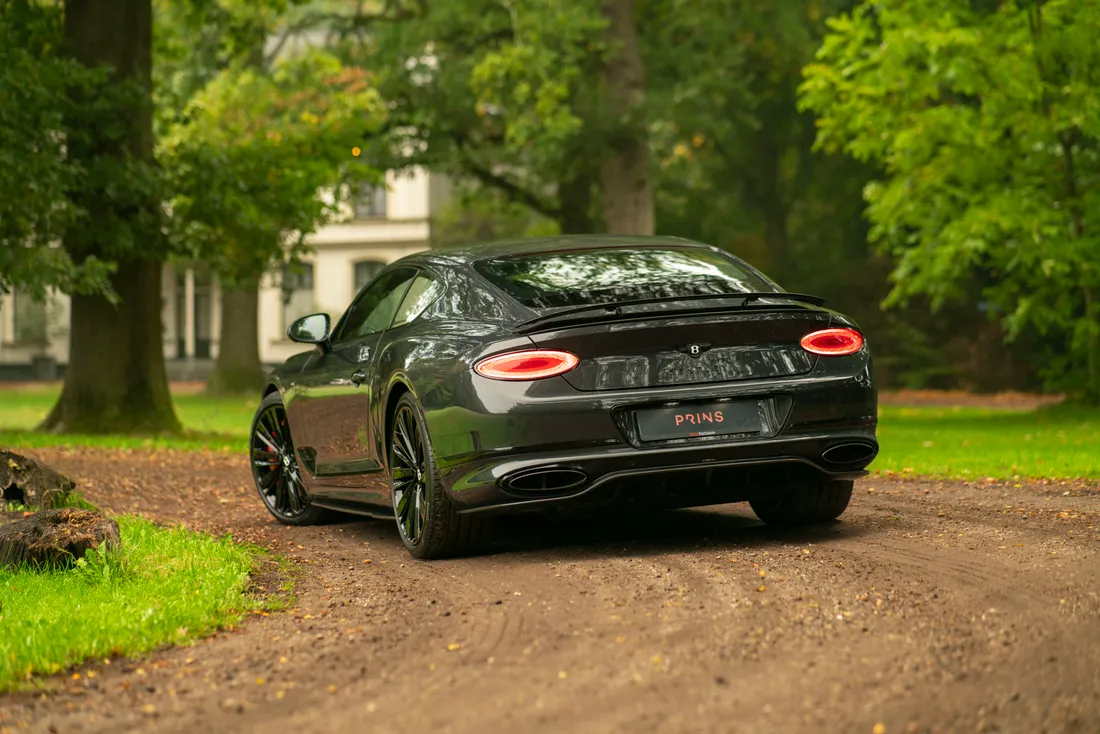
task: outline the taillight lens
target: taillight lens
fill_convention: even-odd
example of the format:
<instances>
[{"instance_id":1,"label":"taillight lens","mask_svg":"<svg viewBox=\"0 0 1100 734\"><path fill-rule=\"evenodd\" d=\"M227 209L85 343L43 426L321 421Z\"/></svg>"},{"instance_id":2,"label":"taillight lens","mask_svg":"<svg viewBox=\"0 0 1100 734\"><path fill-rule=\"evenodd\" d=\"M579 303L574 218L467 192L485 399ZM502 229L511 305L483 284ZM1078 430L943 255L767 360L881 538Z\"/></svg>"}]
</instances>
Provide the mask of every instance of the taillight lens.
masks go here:
<instances>
[{"instance_id":1,"label":"taillight lens","mask_svg":"<svg viewBox=\"0 0 1100 734\"><path fill-rule=\"evenodd\" d=\"M814 354L829 356L836 356L849 355L859 351L862 347L864 342L862 335L856 330L848 328L833 328L813 332L803 337L800 342L803 349Z\"/></svg>"},{"instance_id":2,"label":"taillight lens","mask_svg":"<svg viewBox=\"0 0 1100 734\"><path fill-rule=\"evenodd\" d=\"M579 362L578 357L570 352L555 350L530 350L493 356L479 361L474 368L477 373L490 379L522 381L542 379L563 374L575 368Z\"/></svg>"}]
</instances>

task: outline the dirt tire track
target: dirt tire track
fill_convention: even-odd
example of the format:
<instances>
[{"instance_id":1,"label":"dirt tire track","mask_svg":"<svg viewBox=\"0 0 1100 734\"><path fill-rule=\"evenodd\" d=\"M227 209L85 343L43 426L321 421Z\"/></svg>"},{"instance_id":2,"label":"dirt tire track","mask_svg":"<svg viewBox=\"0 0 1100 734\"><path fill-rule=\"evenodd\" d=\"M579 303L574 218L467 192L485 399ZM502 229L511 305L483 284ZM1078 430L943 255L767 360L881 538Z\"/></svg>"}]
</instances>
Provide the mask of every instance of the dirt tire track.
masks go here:
<instances>
[{"instance_id":1,"label":"dirt tire track","mask_svg":"<svg viewBox=\"0 0 1100 734\"><path fill-rule=\"evenodd\" d=\"M416 732L531 731L870 732L878 722L889 732L1100 732L1100 493L1087 487L1068 497L1051 487L877 479L862 481L842 522L818 529L778 531L761 526L744 505L568 524L509 520L497 554L426 564L407 557L392 524L370 521L287 529L270 522L253 494L244 460L226 455L80 451L39 451L42 458L85 483L90 500L116 511L132 511L218 533L228 531L296 558L303 568L294 610L248 620L242 629L184 648L94 667L96 678L49 678L44 693L16 693L0 698L0 726L17 731L329 731Z\"/></svg>"}]
</instances>

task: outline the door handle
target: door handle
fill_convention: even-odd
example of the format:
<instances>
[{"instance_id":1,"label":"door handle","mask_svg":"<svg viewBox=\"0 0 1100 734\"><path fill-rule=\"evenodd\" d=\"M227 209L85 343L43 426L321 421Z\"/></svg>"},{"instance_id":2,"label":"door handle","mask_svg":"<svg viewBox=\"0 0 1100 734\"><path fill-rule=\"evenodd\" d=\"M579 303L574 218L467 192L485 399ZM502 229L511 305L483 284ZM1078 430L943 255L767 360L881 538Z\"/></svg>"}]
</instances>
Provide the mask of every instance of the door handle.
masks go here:
<instances>
[{"instance_id":1,"label":"door handle","mask_svg":"<svg viewBox=\"0 0 1100 734\"><path fill-rule=\"evenodd\" d=\"M360 386L367 378L367 374L361 370L363 369L358 369L354 372L353 372L350 378L353 383L357 386Z\"/></svg>"}]
</instances>

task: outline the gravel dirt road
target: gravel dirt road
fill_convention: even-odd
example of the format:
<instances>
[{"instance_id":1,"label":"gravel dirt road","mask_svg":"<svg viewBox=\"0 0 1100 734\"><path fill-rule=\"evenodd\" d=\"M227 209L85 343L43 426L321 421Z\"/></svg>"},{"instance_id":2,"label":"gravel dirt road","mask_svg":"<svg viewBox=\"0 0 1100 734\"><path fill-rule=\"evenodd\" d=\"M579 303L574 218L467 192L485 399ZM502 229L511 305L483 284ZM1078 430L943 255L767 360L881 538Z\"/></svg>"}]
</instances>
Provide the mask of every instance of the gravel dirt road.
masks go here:
<instances>
[{"instance_id":1,"label":"gravel dirt road","mask_svg":"<svg viewBox=\"0 0 1100 734\"><path fill-rule=\"evenodd\" d=\"M927 482L881 478L862 480L842 521L823 529L781 532L764 527L741 505L565 525L533 521L511 522L496 554L427 564L407 557L390 522L358 521L312 528L283 528L270 521L254 495L243 458L216 454L84 451L42 450L35 454L81 482L89 499L113 511L132 512L260 542L300 563L296 604L287 612L249 618L240 628L186 648L167 650L137 661L116 660L46 681L46 691L0 697L0 731L317 732L886 732L1099 732L1100 723L1100 489L1092 485Z\"/></svg>"}]
</instances>

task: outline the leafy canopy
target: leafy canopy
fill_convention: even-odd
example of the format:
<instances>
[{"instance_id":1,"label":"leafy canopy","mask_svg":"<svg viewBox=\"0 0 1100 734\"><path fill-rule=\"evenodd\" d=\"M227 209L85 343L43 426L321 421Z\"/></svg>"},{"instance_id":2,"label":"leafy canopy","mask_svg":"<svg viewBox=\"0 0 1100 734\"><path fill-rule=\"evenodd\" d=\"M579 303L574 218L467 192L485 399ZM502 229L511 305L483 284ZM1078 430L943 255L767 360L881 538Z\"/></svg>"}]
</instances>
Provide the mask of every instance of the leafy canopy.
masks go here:
<instances>
[{"instance_id":1,"label":"leafy canopy","mask_svg":"<svg viewBox=\"0 0 1100 734\"><path fill-rule=\"evenodd\" d=\"M194 95L160 141L159 156L170 176L173 233L187 253L208 263L230 284L257 277L277 263L301 253L310 232L337 215L350 186L378 178L379 173L353 156L366 133L380 125L386 112L364 69L342 65L334 55L314 47L275 61L270 71L241 61L223 70Z\"/></svg>"},{"instance_id":2,"label":"leafy canopy","mask_svg":"<svg viewBox=\"0 0 1100 734\"><path fill-rule=\"evenodd\" d=\"M0 3L0 171L0 294L18 286L43 299L47 288L56 286L70 292L106 292L110 266L96 257L78 261L58 245L66 229L82 219L85 211L69 197L77 189L88 184L92 172L66 159L66 127L81 117L90 117L107 103L83 109L71 102L69 89L101 89L107 80L105 70L90 70L59 54L63 34L61 7L20 0Z\"/></svg>"},{"instance_id":3,"label":"leafy canopy","mask_svg":"<svg viewBox=\"0 0 1100 734\"><path fill-rule=\"evenodd\" d=\"M1100 396L1100 307L1100 230L1095 215L1100 209L1100 44L1100 0L1048 0L1044 2L958 2L954 0L877 0L833 20L816 62L806 67L800 102L818 115L818 146L882 165L884 176L864 189L874 241L897 257L889 303L900 303L919 294L929 295L936 306L962 296L975 274L983 281L985 296L1003 317L1010 338L1028 326L1066 338L1070 361L1051 364L1059 380Z\"/></svg>"}]
</instances>

